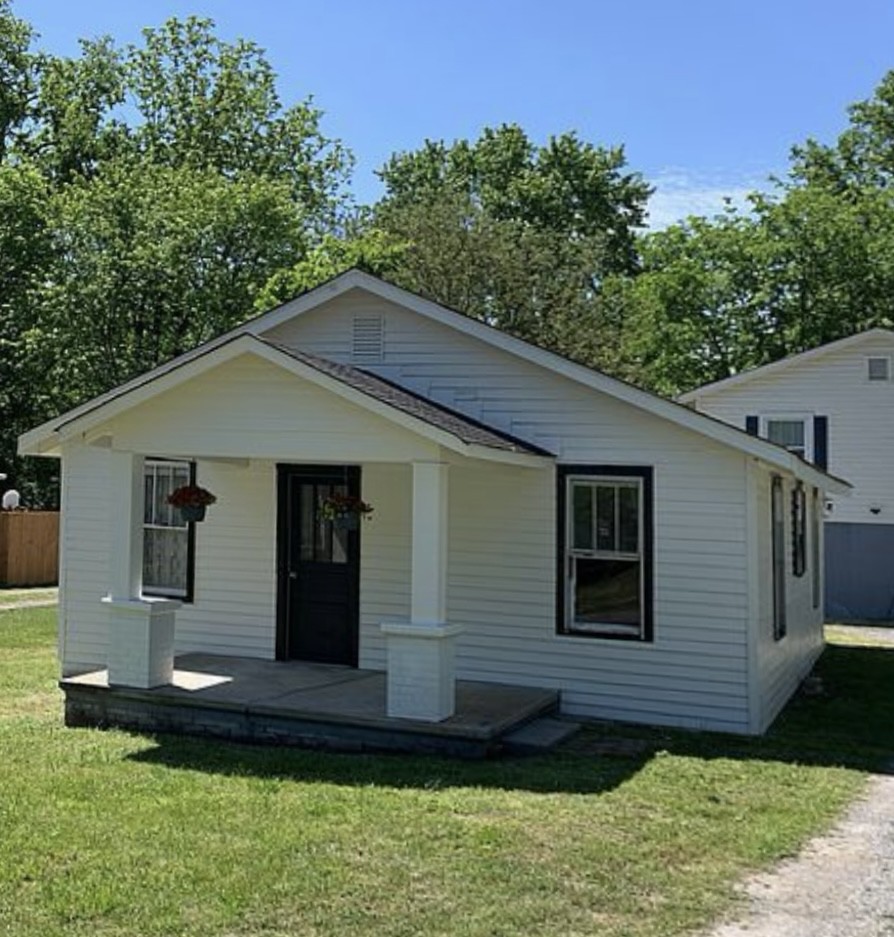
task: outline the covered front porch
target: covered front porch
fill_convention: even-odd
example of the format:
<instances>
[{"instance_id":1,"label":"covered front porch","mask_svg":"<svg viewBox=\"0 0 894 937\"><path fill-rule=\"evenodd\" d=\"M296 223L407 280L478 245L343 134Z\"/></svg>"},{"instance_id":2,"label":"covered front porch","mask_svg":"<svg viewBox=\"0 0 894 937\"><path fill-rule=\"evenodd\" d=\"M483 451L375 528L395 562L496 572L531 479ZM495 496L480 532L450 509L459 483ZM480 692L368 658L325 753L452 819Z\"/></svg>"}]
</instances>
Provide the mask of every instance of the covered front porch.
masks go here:
<instances>
[{"instance_id":1,"label":"covered front porch","mask_svg":"<svg viewBox=\"0 0 894 937\"><path fill-rule=\"evenodd\" d=\"M359 667L364 679L335 681L354 688L358 707L354 713L327 712L327 718L417 720L423 728L464 719L457 700L456 659L465 653L465 677L502 683L501 650L517 631L517 615L499 621L503 641L484 632L461 647L465 635L478 627L479 609L506 603L505 575L518 579L519 559L510 552L495 576L481 575L481 554L504 556L503 540L515 524L522 538L540 538L545 528L542 512L530 530L530 504L540 504L552 481L553 458L548 452L397 387L372 374L243 335L69 420L32 444L34 452L61 454L69 481L64 493L69 575L62 596L61 656L66 690L80 698L92 686L96 723L138 721L132 710L163 698L203 700L224 691L177 686L175 654L204 653L242 659L277 660L277 665L335 664ZM170 503L159 481L159 462L217 497L205 520L170 519ZM182 550L163 554L178 571L179 593L158 581L158 553L152 552L147 581L146 546L179 525ZM366 500L375 508L371 519L341 530L323 509L333 495ZM530 562L541 576L552 561L537 548ZM537 684L537 678L508 672L505 683ZM114 707L128 709L127 719L111 719ZM255 703L263 709L271 702L265 691ZM363 688L380 687L379 696L361 694ZM107 667L108 676L82 679ZM247 700L232 709L246 715ZM227 731L252 736L231 724Z\"/></svg>"},{"instance_id":2,"label":"covered front porch","mask_svg":"<svg viewBox=\"0 0 894 937\"><path fill-rule=\"evenodd\" d=\"M300 661L271 661L196 653L178 656L170 683L148 689L110 685L106 668L62 680L67 726L118 727L147 731L202 735L244 742L281 744L352 751L391 751L437 753L481 758L501 752L514 731L557 710L560 694L551 690L462 680L456 681L454 714L436 724L392 717L387 712L387 678L384 672Z\"/></svg>"}]
</instances>

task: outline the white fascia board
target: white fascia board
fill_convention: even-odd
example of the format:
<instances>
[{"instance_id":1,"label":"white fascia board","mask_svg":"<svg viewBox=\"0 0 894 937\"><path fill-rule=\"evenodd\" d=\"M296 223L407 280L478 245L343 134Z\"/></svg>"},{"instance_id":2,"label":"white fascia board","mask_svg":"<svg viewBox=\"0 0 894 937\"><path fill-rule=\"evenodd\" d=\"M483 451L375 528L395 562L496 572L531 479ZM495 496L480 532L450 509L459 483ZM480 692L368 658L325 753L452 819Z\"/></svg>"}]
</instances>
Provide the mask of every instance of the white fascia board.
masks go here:
<instances>
[{"instance_id":1,"label":"white fascia board","mask_svg":"<svg viewBox=\"0 0 894 937\"><path fill-rule=\"evenodd\" d=\"M86 402L49 420L19 436L18 451L20 455L58 455L59 429L128 394L190 363L231 342L243 332L235 330L207 342Z\"/></svg>"},{"instance_id":2,"label":"white fascia board","mask_svg":"<svg viewBox=\"0 0 894 937\"><path fill-rule=\"evenodd\" d=\"M830 494L850 495L853 486L845 480L829 474L817 468L794 454L782 449L783 456L788 456L775 460L770 460L764 457L758 457L758 461L767 468L774 471L782 471L807 484L818 488Z\"/></svg>"},{"instance_id":3,"label":"white fascia board","mask_svg":"<svg viewBox=\"0 0 894 937\"><path fill-rule=\"evenodd\" d=\"M677 400L684 404L695 402L701 398L748 382L756 378L761 378L811 361L832 352L839 351L873 338L894 338L894 331L882 328L873 328L778 360L702 386L678 396Z\"/></svg>"}]
</instances>

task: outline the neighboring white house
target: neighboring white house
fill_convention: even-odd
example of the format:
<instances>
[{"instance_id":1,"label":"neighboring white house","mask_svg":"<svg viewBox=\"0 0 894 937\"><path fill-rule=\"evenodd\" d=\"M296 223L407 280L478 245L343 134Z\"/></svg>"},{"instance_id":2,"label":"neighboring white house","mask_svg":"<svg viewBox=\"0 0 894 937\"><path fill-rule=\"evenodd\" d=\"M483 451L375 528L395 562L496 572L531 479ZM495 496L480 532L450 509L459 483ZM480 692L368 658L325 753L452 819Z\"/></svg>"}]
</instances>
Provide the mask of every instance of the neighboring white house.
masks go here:
<instances>
[{"instance_id":1,"label":"neighboring white house","mask_svg":"<svg viewBox=\"0 0 894 937\"><path fill-rule=\"evenodd\" d=\"M894 619L894 364L894 332L886 329L872 329L697 389L679 398L699 411L788 447L811 463L847 479L854 486L851 497L827 499L825 523L825 605L828 619Z\"/></svg>"},{"instance_id":2,"label":"neighboring white house","mask_svg":"<svg viewBox=\"0 0 894 937\"><path fill-rule=\"evenodd\" d=\"M175 619L176 650L272 659L302 658L387 671L390 714L439 721L452 712L454 675L470 680L558 689L566 714L757 734L767 728L822 650L821 503L848 486L776 445L559 357L359 271L352 271L21 437L20 452L63 459L60 649L64 674L114 666L116 682L144 686L166 679L153 633ZM169 490L192 478L218 496L204 523L183 525L164 501ZM358 493L375 511L356 531L339 531L320 517L320 503L331 494Z\"/></svg>"}]
</instances>

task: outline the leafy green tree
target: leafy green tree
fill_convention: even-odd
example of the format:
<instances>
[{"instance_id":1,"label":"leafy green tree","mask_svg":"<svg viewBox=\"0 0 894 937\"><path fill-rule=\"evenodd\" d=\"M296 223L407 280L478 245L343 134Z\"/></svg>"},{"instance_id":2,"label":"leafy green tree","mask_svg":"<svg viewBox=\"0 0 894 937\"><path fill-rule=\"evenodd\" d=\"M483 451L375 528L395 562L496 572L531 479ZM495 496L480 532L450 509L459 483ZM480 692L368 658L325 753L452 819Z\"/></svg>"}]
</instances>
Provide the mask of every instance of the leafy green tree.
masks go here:
<instances>
[{"instance_id":1,"label":"leafy green tree","mask_svg":"<svg viewBox=\"0 0 894 937\"><path fill-rule=\"evenodd\" d=\"M26 22L14 16L9 0L0 0L0 163L4 160L10 146L19 134L31 111L36 84L37 57L32 50L33 30Z\"/></svg>"},{"instance_id":2,"label":"leafy green tree","mask_svg":"<svg viewBox=\"0 0 894 937\"><path fill-rule=\"evenodd\" d=\"M83 42L80 55L70 59L31 54L29 27L12 17L5 3L0 9L0 187L0 283L16 281L0 299L11 363L4 393L7 415L0 437L0 464L22 474L13 454L15 433L229 328L249 315L265 282L315 252L328 235L339 229L347 204L344 186L352 162L346 149L320 131L321 113L307 100L285 108L277 95L273 70L255 44L218 40L209 19L171 20L158 29L145 30L142 44L120 49L108 38Z\"/></svg>"},{"instance_id":3,"label":"leafy green tree","mask_svg":"<svg viewBox=\"0 0 894 937\"><path fill-rule=\"evenodd\" d=\"M242 321L251 309L258 291L274 271L286 267L302 248L302 230L296 219L287 184L261 178L229 180L212 171L118 162L106 165L91 181L70 185L54 199L53 231L56 254L52 281L43 292L42 335L51 355L55 409L70 406L178 354ZM63 342L69 353L59 354Z\"/></svg>"},{"instance_id":4,"label":"leafy green tree","mask_svg":"<svg viewBox=\"0 0 894 937\"><path fill-rule=\"evenodd\" d=\"M753 193L748 213L729 212L712 219L694 218L641 239L642 273L637 277L612 277L603 286L603 301L609 292L623 311L621 367L625 375L666 393L679 392L875 326L894 325L894 74L889 72L871 99L852 106L849 127L831 147L812 141L793 149L791 171L767 193Z\"/></svg>"},{"instance_id":5,"label":"leafy green tree","mask_svg":"<svg viewBox=\"0 0 894 937\"><path fill-rule=\"evenodd\" d=\"M423 203L459 197L494 221L518 222L537 230L560 233L575 239L597 238L602 252L600 274L633 270L636 266L635 230L644 223L645 208L650 189L637 173L623 173L626 162L622 147L602 148L579 140L573 132L552 137L545 146L537 147L518 125L506 125L485 129L478 141L459 140L449 146L442 141L428 141L417 151L393 155L379 173L387 189L376 210L377 217L398 225L401 212Z\"/></svg>"}]
</instances>

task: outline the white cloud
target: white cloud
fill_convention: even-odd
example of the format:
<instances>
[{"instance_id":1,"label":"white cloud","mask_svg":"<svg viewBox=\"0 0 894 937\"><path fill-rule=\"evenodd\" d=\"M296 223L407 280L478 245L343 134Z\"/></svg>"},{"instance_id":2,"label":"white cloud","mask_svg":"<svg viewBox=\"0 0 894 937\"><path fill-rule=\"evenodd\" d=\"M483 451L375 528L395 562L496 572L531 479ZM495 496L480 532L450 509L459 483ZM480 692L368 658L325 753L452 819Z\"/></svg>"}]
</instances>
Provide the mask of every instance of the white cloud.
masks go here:
<instances>
[{"instance_id":1,"label":"white cloud","mask_svg":"<svg viewBox=\"0 0 894 937\"><path fill-rule=\"evenodd\" d=\"M769 170L762 173L718 170L714 171L690 171L682 168L666 167L646 177L655 190L649 201L647 224L652 230L664 228L691 215L713 216L725 208L727 199L736 208L747 208L747 195L754 190L766 190L771 187L768 181Z\"/></svg>"}]
</instances>

